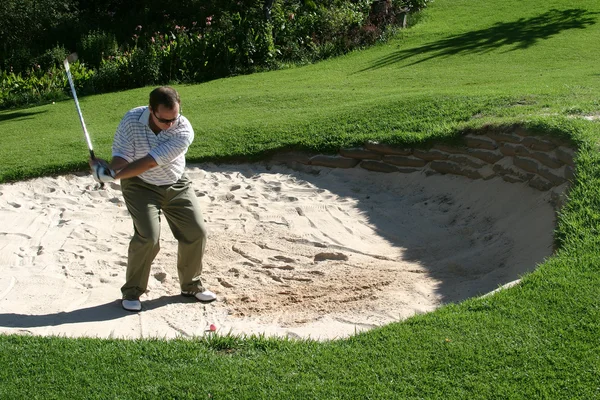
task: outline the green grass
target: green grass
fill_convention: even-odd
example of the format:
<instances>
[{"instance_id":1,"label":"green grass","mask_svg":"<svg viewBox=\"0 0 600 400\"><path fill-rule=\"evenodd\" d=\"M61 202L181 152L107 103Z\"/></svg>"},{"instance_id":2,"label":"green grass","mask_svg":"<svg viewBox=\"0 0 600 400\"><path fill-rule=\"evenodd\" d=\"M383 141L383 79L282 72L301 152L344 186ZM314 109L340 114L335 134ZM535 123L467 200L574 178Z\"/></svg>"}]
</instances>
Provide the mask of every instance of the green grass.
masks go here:
<instances>
[{"instance_id":1,"label":"green grass","mask_svg":"<svg viewBox=\"0 0 600 400\"><path fill-rule=\"evenodd\" d=\"M328 153L372 139L397 144L426 145L432 141L452 139L465 130L488 124L523 124L541 131L572 138L580 148L577 160L577 176L567 205L559 213L556 231L557 253L524 278L521 285L487 298L472 299L344 340L323 343L260 338L215 337L188 341L129 341L8 336L0 337L0 398L358 398L550 398L600 399L600 157L597 152L600 124L576 117L600 114L600 2L589 0L510 0L498 1L436 0L424 14L420 23L388 43L314 65L215 81L200 85L180 86L184 113L192 122L198 135L188 154L188 160L256 159L287 147ZM0 112L0 178L1 182L85 168L87 152L72 100L34 108ZM80 99L98 156L109 157L113 132L126 109L147 103L148 88Z\"/></svg>"}]
</instances>

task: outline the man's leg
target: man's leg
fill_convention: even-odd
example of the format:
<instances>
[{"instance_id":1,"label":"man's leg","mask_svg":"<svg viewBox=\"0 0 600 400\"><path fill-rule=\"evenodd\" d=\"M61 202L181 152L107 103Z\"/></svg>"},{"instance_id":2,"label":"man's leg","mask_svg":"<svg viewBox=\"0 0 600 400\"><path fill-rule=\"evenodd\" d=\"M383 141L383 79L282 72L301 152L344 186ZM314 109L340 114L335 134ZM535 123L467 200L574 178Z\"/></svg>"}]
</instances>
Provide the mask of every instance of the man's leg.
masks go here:
<instances>
[{"instance_id":1,"label":"man's leg","mask_svg":"<svg viewBox=\"0 0 600 400\"><path fill-rule=\"evenodd\" d=\"M132 300L137 299L146 291L152 263L159 250L160 228L160 221L159 210L163 197L161 188L146 183L137 177L121 180L122 191L127 207L134 224L134 234L130 242L128 252L128 263L125 283L121 288L123 299Z\"/></svg>"},{"instance_id":2,"label":"man's leg","mask_svg":"<svg viewBox=\"0 0 600 400\"><path fill-rule=\"evenodd\" d=\"M167 196L168 200L163 207L163 211L175 238L178 240L178 255L177 268L182 292L200 293L205 290L201 282L202 262L205 250L207 233L204 225L204 221L200 209L200 205L188 178L184 176L181 180L167 189Z\"/></svg>"}]
</instances>

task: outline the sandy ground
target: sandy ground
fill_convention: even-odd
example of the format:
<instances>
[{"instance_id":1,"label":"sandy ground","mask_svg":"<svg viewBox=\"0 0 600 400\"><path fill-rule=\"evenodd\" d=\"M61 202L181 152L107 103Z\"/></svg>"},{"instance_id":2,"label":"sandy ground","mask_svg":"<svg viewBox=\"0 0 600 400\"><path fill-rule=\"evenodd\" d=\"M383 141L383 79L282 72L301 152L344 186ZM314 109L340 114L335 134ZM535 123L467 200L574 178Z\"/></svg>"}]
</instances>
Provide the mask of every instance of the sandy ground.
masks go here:
<instances>
[{"instance_id":1,"label":"sandy ground","mask_svg":"<svg viewBox=\"0 0 600 400\"><path fill-rule=\"evenodd\" d=\"M153 265L148 292L142 297L143 311L138 314L121 310L119 299L125 273L127 246L132 233L132 224L116 182L99 191L90 176L71 175L0 185L0 333L128 338L195 336L205 335L210 324L215 324L219 333L260 334L320 339L339 338L435 309L443 304L486 293L515 280L551 255L555 213L549 202L549 195L520 184L509 184L499 179L474 181L460 177L422 174L375 173L356 168L351 170L319 168L301 172L284 167L259 164L225 165L202 164L188 166L210 232L204 268L204 284L219 295L218 301L207 305L180 296L176 268L177 245L166 223L162 226L161 251Z\"/></svg>"}]
</instances>

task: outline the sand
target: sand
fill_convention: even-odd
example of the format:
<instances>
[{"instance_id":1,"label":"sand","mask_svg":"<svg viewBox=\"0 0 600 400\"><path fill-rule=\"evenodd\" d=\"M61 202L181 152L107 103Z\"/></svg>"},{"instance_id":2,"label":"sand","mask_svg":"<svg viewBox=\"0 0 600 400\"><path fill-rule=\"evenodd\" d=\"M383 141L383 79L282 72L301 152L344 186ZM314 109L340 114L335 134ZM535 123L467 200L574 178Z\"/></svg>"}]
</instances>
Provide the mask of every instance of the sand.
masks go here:
<instances>
[{"instance_id":1,"label":"sand","mask_svg":"<svg viewBox=\"0 0 600 400\"><path fill-rule=\"evenodd\" d=\"M210 324L216 325L218 334L260 334L324 340L340 338L434 310L444 304L482 295L515 281L551 255L555 213L548 194L521 184L507 183L500 179L473 181L459 176L368 172L359 168L347 169L315 168L299 171L282 166L255 163L230 165L189 165L187 169L199 197L209 233L203 276L205 285L219 295L216 303L204 304L180 296L176 268L177 245L166 223L162 225L161 250L153 264L148 291L142 296L143 312L131 314L120 307L120 287L124 282L127 248L133 229L117 181L100 190L89 175L68 175L0 185L0 333L110 338L191 337L206 335Z\"/></svg>"}]
</instances>

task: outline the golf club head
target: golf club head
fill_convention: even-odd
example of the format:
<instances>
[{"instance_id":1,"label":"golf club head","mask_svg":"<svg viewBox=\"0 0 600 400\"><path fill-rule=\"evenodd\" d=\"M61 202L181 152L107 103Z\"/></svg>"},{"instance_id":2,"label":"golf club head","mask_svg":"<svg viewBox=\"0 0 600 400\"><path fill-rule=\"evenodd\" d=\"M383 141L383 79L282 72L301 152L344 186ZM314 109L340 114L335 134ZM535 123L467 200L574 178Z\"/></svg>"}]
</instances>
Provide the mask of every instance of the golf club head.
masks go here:
<instances>
[{"instance_id":1,"label":"golf club head","mask_svg":"<svg viewBox=\"0 0 600 400\"><path fill-rule=\"evenodd\" d=\"M71 53L64 61L63 63L66 69L68 69L69 64L74 62L78 60L78 56L77 53Z\"/></svg>"}]
</instances>

